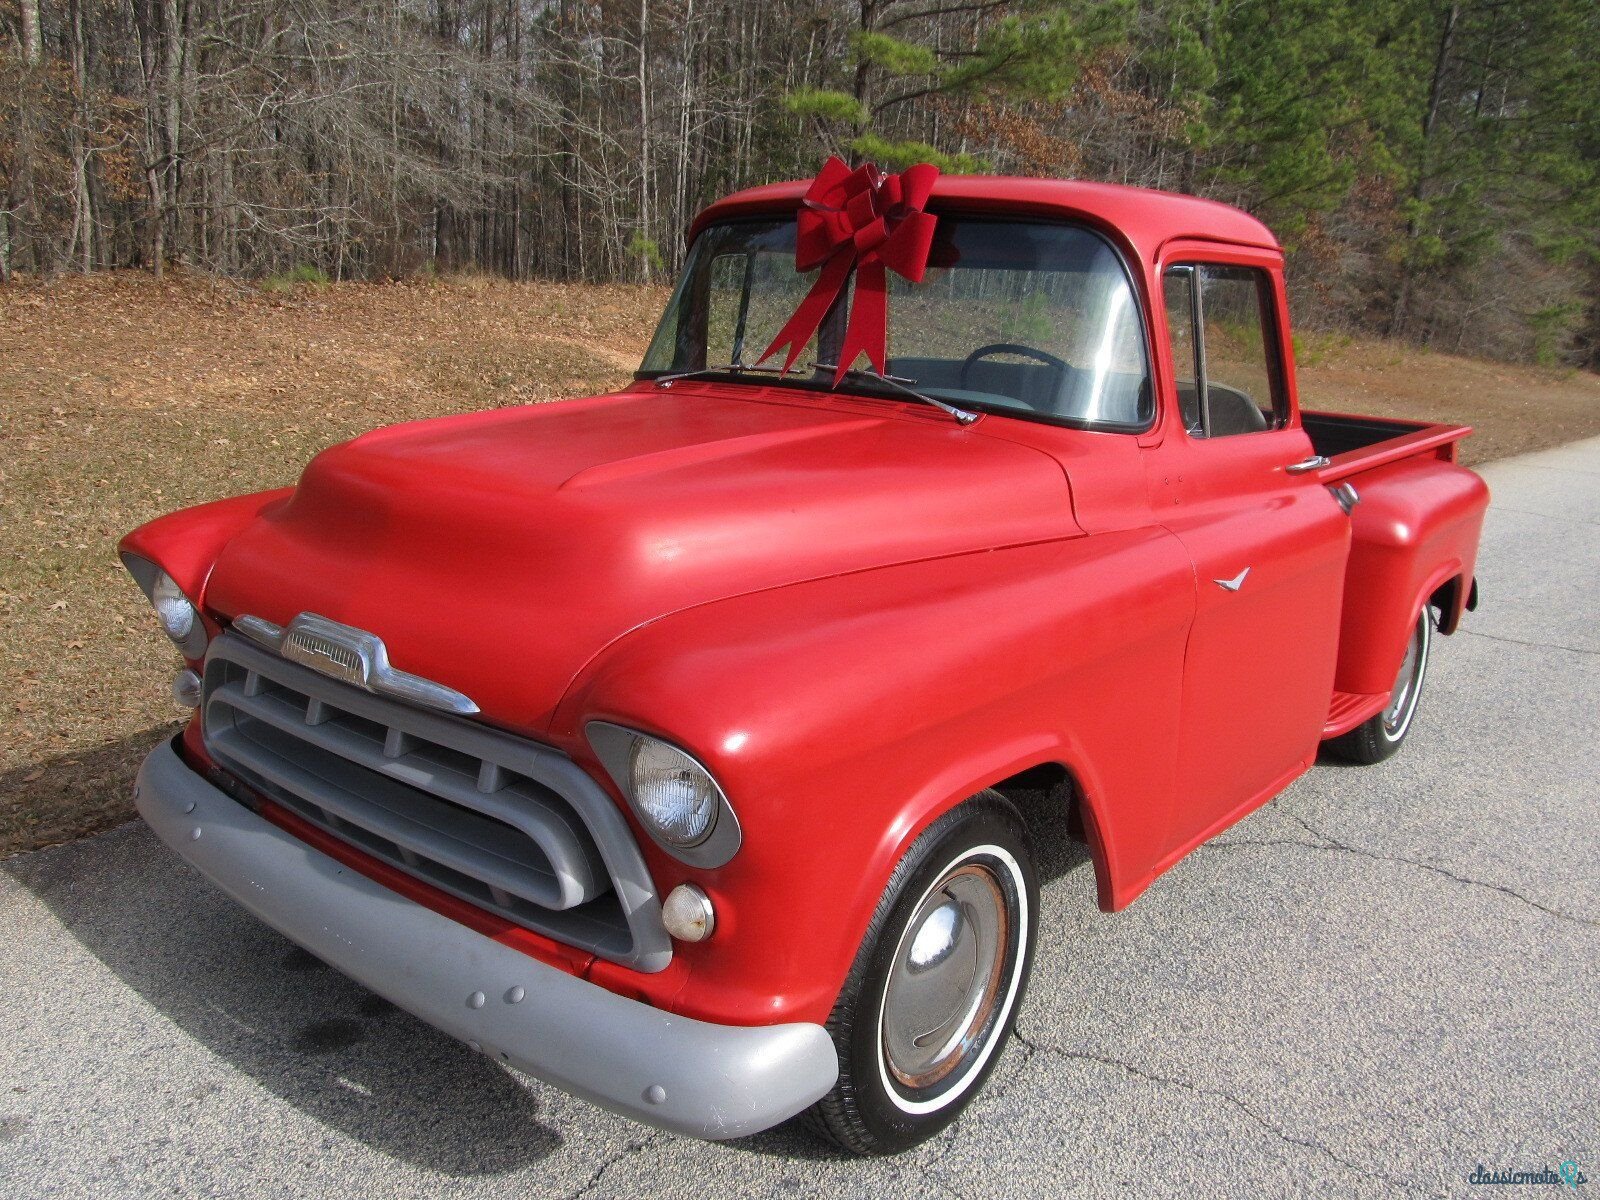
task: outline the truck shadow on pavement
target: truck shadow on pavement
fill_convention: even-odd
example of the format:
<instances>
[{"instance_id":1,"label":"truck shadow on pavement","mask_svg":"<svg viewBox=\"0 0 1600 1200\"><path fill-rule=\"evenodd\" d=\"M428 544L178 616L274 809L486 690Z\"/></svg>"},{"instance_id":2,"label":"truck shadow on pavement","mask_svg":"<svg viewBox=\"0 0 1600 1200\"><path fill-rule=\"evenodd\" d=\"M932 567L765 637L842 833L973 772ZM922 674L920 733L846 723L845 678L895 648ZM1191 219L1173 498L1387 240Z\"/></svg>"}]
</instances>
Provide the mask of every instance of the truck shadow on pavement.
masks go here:
<instances>
[{"instance_id":1,"label":"truck shadow on pavement","mask_svg":"<svg viewBox=\"0 0 1600 1200\"><path fill-rule=\"evenodd\" d=\"M541 1095L510 1072L391 1005L284 938L224 896L162 845L137 819L96 837L1 861L0 869L45 905L66 933L187 1038L327 1128L417 1167L461 1177L496 1175L523 1169L561 1149L562 1133L540 1119ZM1080 884L1093 894L1093 871L1086 848L1073 840L1066 817L1071 797L1063 793L1025 792L1013 796L1034 837L1041 886L1081 870ZM729 1143L759 1156L801 1161L840 1161L850 1156L815 1139L795 1122ZM192 1075L192 1084L162 1093L174 1110L205 1103L222 1089L214 1071L196 1067L190 1046L173 1050L173 1076ZM134 764L162 730L109 747ZM128 1055L136 1047L112 1043L92 1048L99 1055ZM132 1038L142 1023L133 1019L126 1026ZM66 971L77 952L63 949ZM68 1046L70 1053L90 1053L90 1047Z\"/></svg>"},{"instance_id":2,"label":"truck shadow on pavement","mask_svg":"<svg viewBox=\"0 0 1600 1200\"><path fill-rule=\"evenodd\" d=\"M0 857L69 841L127 823L135 814L130 791L138 766L149 749L181 728L177 722L157 726L96 746L84 747L23 763L0 772Z\"/></svg>"},{"instance_id":3,"label":"truck shadow on pavement","mask_svg":"<svg viewBox=\"0 0 1600 1200\"><path fill-rule=\"evenodd\" d=\"M549 1156L563 1145L561 1135L539 1120L540 1098L509 1072L384 1001L297 947L222 896L137 822L94 838L0 863L2 870L38 898L75 940L185 1035L316 1121L393 1157L423 1168L464 1177L509 1173ZM173 1055L173 1072L193 1071L193 1088L169 1092L174 1106L203 1102L220 1089L211 1070L194 1071L192 1051L185 1046ZM73 1047L80 1053L125 1054L131 1046Z\"/></svg>"}]
</instances>

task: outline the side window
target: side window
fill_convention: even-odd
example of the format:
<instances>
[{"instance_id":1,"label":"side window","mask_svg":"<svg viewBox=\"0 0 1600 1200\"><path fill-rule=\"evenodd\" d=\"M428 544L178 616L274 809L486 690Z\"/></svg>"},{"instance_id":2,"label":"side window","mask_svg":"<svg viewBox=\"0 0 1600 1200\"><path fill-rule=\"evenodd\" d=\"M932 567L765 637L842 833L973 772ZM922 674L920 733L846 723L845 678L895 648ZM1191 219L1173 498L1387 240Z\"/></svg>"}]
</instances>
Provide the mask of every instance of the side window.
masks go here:
<instances>
[{"instance_id":1,"label":"side window","mask_svg":"<svg viewBox=\"0 0 1600 1200\"><path fill-rule=\"evenodd\" d=\"M1203 433L1200 408L1198 350L1195 340L1195 315L1193 293L1193 269L1186 267L1170 269L1164 277L1165 304L1179 406L1186 428L1197 437Z\"/></svg>"},{"instance_id":2,"label":"side window","mask_svg":"<svg viewBox=\"0 0 1600 1200\"><path fill-rule=\"evenodd\" d=\"M1180 406L1187 428L1194 437L1222 437L1280 427L1284 409L1275 345L1272 341L1270 277L1263 271L1238 266L1202 265L1171 268L1164 282Z\"/></svg>"},{"instance_id":3,"label":"side window","mask_svg":"<svg viewBox=\"0 0 1600 1200\"><path fill-rule=\"evenodd\" d=\"M1275 370L1276 355L1266 339L1272 327L1269 316L1271 299L1270 280L1265 272L1246 267L1205 265L1199 268L1206 390L1209 412L1208 437L1274 428L1280 423Z\"/></svg>"}]
</instances>

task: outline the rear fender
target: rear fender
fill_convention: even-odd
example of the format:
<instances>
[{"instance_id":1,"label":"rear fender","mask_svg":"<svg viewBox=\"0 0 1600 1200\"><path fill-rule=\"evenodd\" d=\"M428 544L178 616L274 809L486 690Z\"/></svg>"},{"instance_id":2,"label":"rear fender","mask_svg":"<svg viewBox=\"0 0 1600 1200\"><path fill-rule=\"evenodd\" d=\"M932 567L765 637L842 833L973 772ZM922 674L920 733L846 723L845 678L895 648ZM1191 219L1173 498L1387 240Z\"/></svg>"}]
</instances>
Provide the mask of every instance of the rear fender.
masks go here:
<instances>
[{"instance_id":1,"label":"rear fender","mask_svg":"<svg viewBox=\"0 0 1600 1200\"><path fill-rule=\"evenodd\" d=\"M1467 601L1489 489L1474 472L1432 458L1418 458L1388 464L1353 478L1361 499L1351 514L1352 540L1345 584L1335 687L1338 691L1362 694L1387 693L1391 688L1418 610L1450 583L1439 627L1452 632Z\"/></svg>"}]
</instances>

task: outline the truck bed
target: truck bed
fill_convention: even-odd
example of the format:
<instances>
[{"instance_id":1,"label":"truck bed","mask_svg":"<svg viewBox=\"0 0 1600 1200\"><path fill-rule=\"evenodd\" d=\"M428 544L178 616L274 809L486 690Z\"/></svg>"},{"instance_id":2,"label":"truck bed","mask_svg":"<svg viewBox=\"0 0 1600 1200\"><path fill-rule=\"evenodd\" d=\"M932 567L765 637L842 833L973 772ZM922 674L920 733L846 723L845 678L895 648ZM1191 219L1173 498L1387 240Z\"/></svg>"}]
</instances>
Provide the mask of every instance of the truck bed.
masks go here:
<instances>
[{"instance_id":1,"label":"truck bed","mask_svg":"<svg viewBox=\"0 0 1600 1200\"><path fill-rule=\"evenodd\" d=\"M1471 427L1317 411L1302 411L1302 425L1311 440L1314 452L1330 459L1330 466L1319 472L1319 479L1332 482L1390 462L1425 454L1450 463L1456 460L1456 444L1471 433Z\"/></svg>"}]
</instances>

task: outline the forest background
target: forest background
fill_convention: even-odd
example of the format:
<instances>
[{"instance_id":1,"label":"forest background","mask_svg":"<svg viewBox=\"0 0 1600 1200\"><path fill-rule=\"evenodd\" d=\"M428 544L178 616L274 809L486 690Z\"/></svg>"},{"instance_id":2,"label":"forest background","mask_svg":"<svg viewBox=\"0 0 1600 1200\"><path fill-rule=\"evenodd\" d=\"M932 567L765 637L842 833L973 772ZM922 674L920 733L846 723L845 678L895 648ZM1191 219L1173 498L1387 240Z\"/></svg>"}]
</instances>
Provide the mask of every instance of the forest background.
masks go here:
<instances>
[{"instance_id":1,"label":"forest background","mask_svg":"<svg viewBox=\"0 0 1600 1200\"><path fill-rule=\"evenodd\" d=\"M1195 193L1245 207L1267 221L1287 247L1298 328L1394 338L1445 351L1552 365L1600 367L1600 6L1588 0L1132 0L1090 4L986 0L0 0L0 280L134 267L160 273L174 265L241 279L363 280L476 270L519 280L659 282L679 264L685 225L705 202L745 184L811 175L830 151L892 167L927 159L949 170L1088 178Z\"/></svg>"}]
</instances>

